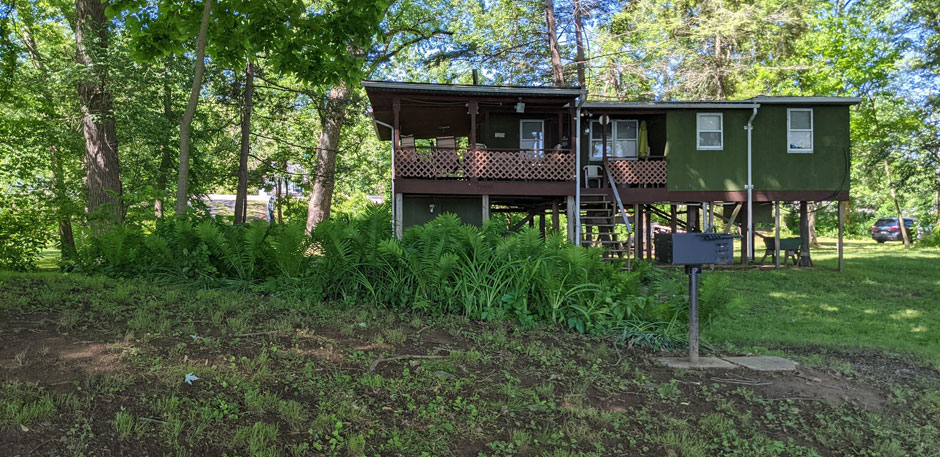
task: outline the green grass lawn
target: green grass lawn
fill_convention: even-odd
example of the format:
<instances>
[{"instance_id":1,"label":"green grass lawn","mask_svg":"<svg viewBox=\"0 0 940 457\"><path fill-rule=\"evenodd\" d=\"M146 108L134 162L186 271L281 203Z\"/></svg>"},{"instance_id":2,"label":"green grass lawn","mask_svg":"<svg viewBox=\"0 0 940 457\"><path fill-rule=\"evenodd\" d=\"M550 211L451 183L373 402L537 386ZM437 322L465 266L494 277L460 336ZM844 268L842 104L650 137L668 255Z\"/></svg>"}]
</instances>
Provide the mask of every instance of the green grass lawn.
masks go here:
<instances>
[{"instance_id":1,"label":"green grass lawn","mask_svg":"<svg viewBox=\"0 0 940 457\"><path fill-rule=\"evenodd\" d=\"M849 246L846 272L835 273L832 247L816 251L817 269L715 271L706 275L729 275L735 297L729 309L704 328L709 342L722 355L762 352L782 353L804 362L797 372L767 373L738 369L727 371L677 371L660 366L653 357L672 354L614 344L611 338L578 335L555 327L524 328L501 322L481 323L463 317L408 314L372 306L351 306L147 281L48 272L0 274L0 456L148 455L153 456L549 456L832 456L940 456L940 373L923 363L936 357L938 253L858 242Z\"/></svg>"},{"instance_id":2,"label":"green grass lawn","mask_svg":"<svg viewBox=\"0 0 940 457\"><path fill-rule=\"evenodd\" d=\"M940 367L940 250L933 248L904 250L900 243L877 244L871 240L846 242L844 271L837 272L835 240L823 239L821 247L812 251L815 268L805 269L790 267L772 271L742 270L707 273L729 275L735 296L726 312L706 326L703 336L713 343L731 342L740 345L776 346L782 343L788 344L875 348L913 354Z\"/></svg>"}]
</instances>

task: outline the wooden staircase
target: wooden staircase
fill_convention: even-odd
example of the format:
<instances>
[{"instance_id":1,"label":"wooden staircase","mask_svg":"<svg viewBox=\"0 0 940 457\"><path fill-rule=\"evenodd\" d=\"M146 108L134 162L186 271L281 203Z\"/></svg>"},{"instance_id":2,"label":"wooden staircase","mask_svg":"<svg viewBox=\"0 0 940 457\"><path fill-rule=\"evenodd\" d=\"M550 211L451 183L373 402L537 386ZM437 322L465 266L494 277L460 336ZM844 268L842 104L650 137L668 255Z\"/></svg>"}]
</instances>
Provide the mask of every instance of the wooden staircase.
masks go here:
<instances>
[{"instance_id":1,"label":"wooden staircase","mask_svg":"<svg viewBox=\"0 0 940 457\"><path fill-rule=\"evenodd\" d=\"M623 225L622 217L618 212L617 203L610 198L610 194L606 190L594 189L598 192L586 193L582 192L580 209L581 227L581 246L595 246L600 247L604 250L603 259L607 262L624 259L628 259L631 247L629 239L625 240L619 239L615 229L619 225Z\"/></svg>"}]
</instances>

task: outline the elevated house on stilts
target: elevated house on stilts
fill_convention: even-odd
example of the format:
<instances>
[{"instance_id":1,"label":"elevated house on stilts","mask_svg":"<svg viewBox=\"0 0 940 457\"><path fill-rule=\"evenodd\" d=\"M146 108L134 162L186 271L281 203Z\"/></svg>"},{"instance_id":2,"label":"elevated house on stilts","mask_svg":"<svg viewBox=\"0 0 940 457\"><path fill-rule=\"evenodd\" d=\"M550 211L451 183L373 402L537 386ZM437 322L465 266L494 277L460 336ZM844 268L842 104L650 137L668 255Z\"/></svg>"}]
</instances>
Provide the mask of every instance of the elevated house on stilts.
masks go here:
<instances>
[{"instance_id":1,"label":"elevated house on stilts","mask_svg":"<svg viewBox=\"0 0 940 457\"><path fill-rule=\"evenodd\" d=\"M670 224L657 227L661 232L722 230L736 225L743 235L742 264L755 259L755 221L779 221L779 202L800 202L805 217L806 202L838 201L840 219L849 196L850 171L849 106L861 102L856 98L826 97L760 97L737 101L668 102L588 102L586 91L576 88L484 86L365 81L363 85L369 97L378 137L391 142L393 210L398 237L409 226L422 224L445 212L457 214L465 223L479 224L502 212L523 214L509 228L538 224L540 230L565 230L571 243L603 247L606 258L656 259L653 216ZM794 250L787 240L780 240L778 235L764 242L772 254Z\"/></svg>"}]
</instances>

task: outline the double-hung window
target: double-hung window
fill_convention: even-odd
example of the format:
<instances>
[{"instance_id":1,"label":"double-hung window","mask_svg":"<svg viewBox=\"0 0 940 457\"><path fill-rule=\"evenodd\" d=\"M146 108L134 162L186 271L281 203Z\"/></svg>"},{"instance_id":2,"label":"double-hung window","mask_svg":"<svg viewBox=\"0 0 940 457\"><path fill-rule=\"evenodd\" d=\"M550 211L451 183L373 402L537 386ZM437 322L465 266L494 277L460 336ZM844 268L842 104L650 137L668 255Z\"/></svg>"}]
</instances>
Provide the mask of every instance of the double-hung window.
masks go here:
<instances>
[{"instance_id":1,"label":"double-hung window","mask_svg":"<svg viewBox=\"0 0 940 457\"><path fill-rule=\"evenodd\" d=\"M638 121L634 120L615 120L606 126L606 131L607 152L609 158L637 158L638 145ZM591 156L592 160L603 160L604 133L603 127L599 121L595 120L591 122Z\"/></svg>"},{"instance_id":2,"label":"double-hung window","mask_svg":"<svg viewBox=\"0 0 940 457\"><path fill-rule=\"evenodd\" d=\"M813 153L813 113L812 109L804 108L791 108L787 110L787 122L788 130L787 134L788 150L789 153Z\"/></svg>"},{"instance_id":3,"label":"double-hung window","mask_svg":"<svg viewBox=\"0 0 940 457\"><path fill-rule=\"evenodd\" d=\"M697 113L697 125L696 129L697 135L697 150L719 150L723 149L723 117L722 113Z\"/></svg>"},{"instance_id":4,"label":"double-hung window","mask_svg":"<svg viewBox=\"0 0 940 457\"><path fill-rule=\"evenodd\" d=\"M540 153L544 148L544 120L520 120L520 149L525 150L536 150Z\"/></svg>"}]
</instances>

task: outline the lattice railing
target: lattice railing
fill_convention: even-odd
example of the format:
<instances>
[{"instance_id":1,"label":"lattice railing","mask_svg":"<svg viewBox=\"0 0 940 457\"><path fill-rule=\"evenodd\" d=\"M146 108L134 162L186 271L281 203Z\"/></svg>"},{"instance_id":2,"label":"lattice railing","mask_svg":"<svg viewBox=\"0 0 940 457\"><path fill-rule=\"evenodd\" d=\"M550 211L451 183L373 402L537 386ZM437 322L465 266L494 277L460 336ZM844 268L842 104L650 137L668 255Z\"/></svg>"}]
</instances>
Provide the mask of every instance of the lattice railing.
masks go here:
<instances>
[{"instance_id":1,"label":"lattice railing","mask_svg":"<svg viewBox=\"0 0 940 457\"><path fill-rule=\"evenodd\" d=\"M616 184L641 185L665 185L667 178L667 164L664 158L648 158L636 160L608 160L608 168Z\"/></svg>"},{"instance_id":2,"label":"lattice railing","mask_svg":"<svg viewBox=\"0 0 940 457\"><path fill-rule=\"evenodd\" d=\"M575 155L567 151L519 150L482 150L473 151L462 148L453 149L445 148L402 148L397 151L395 163L396 177L403 178L436 179L466 179L524 181L573 181L575 177Z\"/></svg>"}]
</instances>

